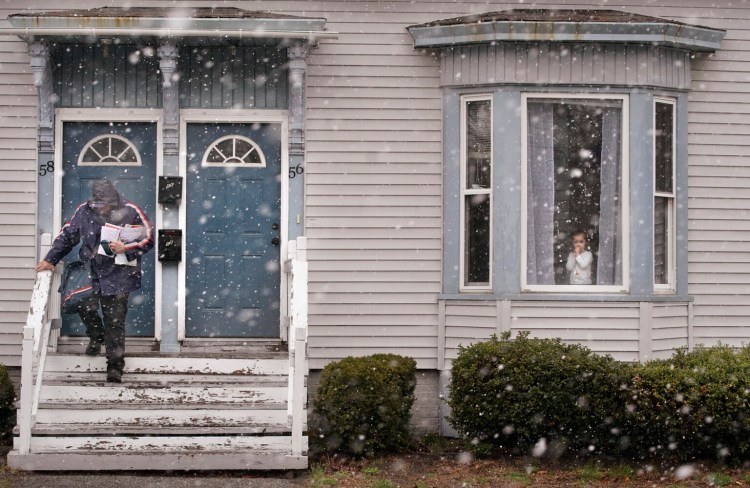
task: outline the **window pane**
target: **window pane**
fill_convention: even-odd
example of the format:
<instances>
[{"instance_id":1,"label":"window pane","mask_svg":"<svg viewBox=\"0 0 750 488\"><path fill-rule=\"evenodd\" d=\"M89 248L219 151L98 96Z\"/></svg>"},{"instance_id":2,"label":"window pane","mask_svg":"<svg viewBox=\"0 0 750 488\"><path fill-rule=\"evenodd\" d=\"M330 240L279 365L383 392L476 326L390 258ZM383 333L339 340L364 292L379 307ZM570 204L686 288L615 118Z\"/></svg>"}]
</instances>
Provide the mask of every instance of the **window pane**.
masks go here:
<instances>
[{"instance_id":1,"label":"window pane","mask_svg":"<svg viewBox=\"0 0 750 488\"><path fill-rule=\"evenodd\" d=\"M674 160L673 147L673 130L674 108L673 104L662 103L656 102L655 107L655 184L656 191L670 193L673 191L673 164Z\"/></svg>"},{"instance_id":2,"label":"window pane","mask_svg":"<svg viewBox=\"0 0 750 488\"><path fill-rule=\"evenodd\" d=\"M670 198L660 197L656 197L654 203L654 284L669 284L669 235L668 233L670 220L669 203Z\"/></svg>"},{"instance_id":3,"label":"window pane","mask_svg":"<svg viewBox=\"0 0 750 488\"><path fill-rule=\"evenodd\" d=\"M465 208L465 234L464 238L465 246L465 272L464 283L475 285L489 285L490 267L490 197L486 194L481 195L471 195L466 197Z\"/></svg>"},{"instance_id":4,"label":"window pane","mask_svg":"<svg viewBox=\"0 0 750 488\"><path fill-rule=\"evenodd\" d=\"M467 189L486 189L491 187L491 100L479 100L466 102L466 136L467 140L466 149L466 179Z\"/></svg>"},{"instance_id":5,"label":"window pane","mask_svg":"<svg viewBox=\"0 0 750 488\"><path fill-rule=\"evenodd\" d=\"M527 109L528 128L527 133L527 283L533 285L552 285L581 284L580 275L591 276L591 284L608 285L622 284L622 261L621 210L622 140L622 102L618 100L593 100L571 99L551 100L535 99L529 101ZM588 269L568 269L568 259L573 249L572 238L581 234L586 237L583 251L587 254Z\"/></svg>"}]
</instances>

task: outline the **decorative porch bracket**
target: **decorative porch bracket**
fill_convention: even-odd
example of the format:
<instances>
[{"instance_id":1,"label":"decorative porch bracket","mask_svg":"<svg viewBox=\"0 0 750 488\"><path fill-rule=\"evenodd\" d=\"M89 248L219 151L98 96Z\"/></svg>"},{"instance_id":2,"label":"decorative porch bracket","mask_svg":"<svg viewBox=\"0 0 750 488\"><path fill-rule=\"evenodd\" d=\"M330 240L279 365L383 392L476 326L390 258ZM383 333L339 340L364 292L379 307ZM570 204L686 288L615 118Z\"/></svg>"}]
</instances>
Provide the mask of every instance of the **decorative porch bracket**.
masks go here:
<instances>
[{"instance_id":1,"label":"decorative porch bracket","mask_svg":"<svg viewBox=\"0 0 750 488\"><path fill-rule=\"evenodd\" d=\"M54 151L54 105L57 99L54 93L50 49L44 42L37 41L29 43L28 50L30 57L30 64L33 75L33 81L38 93L38 146L40 152L50 153Z\"/></svg>"},{"instance_id":2,"label":"decorative porch bracket","mask_svg":"<svg viewBox=\"0 0 750 488\"><path fill-rule=\"evenodd\" d=\"M305 105L306 61L310 46L306 40L296 40L288 49L289 71L289 125L290 129L289 146L290 167L302 163L304 154Z\"/></svg>"},{"instance_id":3,"label":"decorative porch bracket","mask_svg":"<svg viewBox=\"0 0 750 488\"><path fill-rule=\"evenodd\" d=\"M163 138L164 155L178 155L179 151L179 78L176 74L179 51L177 46L171 42L163 42L159 47L157 52L160 59L159 64L163 79L162 86L163 111L164 115Z\"/></svg>"}]
</instances>

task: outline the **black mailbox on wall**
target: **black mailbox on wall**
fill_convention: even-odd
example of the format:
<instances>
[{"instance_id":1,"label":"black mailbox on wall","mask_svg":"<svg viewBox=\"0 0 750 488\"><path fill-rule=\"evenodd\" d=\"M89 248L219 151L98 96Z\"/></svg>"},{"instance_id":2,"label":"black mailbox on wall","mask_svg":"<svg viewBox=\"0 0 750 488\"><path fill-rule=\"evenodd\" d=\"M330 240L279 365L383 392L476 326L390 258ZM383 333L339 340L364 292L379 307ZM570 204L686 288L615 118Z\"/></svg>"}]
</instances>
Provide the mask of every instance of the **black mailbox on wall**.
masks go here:
<instances>
[{"instance_id":1,"label":"black mailbox on wall","mask_svg":"<svg viewBox=\"0 0 750 488\"><path fill-rule=\"evenodd\" d=\"M159 176L158 199L158 203L164 204L165 203L174 203L182 198L182 184L183 178L178 176Z\"/></svg>"},{"instance_id":2,"label":"black mailbox on wall","mask_svg":"<svg viewBox=\"0 0 750 488\"><path fill-rule=\"evenodd\" d=\"M159 261L181 261L182 253L182 229L160 229L158 232L158 257Z\"/></svg>"}]
</instances>

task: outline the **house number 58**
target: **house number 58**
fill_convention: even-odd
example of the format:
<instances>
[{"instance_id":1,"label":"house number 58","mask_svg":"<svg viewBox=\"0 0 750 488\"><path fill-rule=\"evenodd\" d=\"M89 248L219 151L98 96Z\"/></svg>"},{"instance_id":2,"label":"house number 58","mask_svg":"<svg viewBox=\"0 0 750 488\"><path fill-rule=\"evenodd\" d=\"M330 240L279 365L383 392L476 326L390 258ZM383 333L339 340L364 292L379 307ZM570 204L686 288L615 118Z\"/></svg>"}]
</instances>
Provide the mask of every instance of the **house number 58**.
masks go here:
<instances>
[{"instance_id":1,"label":"house number 58","mask_svg":"<svg viewBox=\"0 0 750 488\"><path fill-rule=\"evenodd\" d=\"M294 178L298 175L300 175L304 173L304 169L301 164L299 164L294 167L290 167L289 170L289 178Z\"/></svg>"},{"instance_id":2,"label":"house number 58","mask_svg":"<svg viewBox=\"0 0 750 488\"><path fill-rule=\"evenodd\" d=\"M40 176L44 176L48 174L49 173L53 173L54 171L54 161L48 161L47 163L39 165L39 174Z\"/></svg>"}]
</instances>

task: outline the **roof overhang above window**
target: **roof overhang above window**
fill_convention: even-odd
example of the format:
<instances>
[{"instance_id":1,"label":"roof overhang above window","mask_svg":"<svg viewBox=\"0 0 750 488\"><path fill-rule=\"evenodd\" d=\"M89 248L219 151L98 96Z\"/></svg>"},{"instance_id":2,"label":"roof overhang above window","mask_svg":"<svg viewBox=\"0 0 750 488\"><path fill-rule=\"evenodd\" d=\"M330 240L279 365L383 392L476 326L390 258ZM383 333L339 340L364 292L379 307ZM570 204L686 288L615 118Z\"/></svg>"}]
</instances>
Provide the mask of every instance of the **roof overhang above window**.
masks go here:
<instances>
[{"instance_id":1,"label":"roof overhang above window","mask_svg":"<svg viewBox=\"0 0 750 488\"><path fill-rule=\"evenodd\" d=\"M563 10L541 9L516 9L441 20L412 26L406 28L414 41L415 48L434 48L470 44L504 42L552 42L645 44L671 47L693 51L714 51L718 49L726 31L719 29L687 24L660 18L627 13L613 10Z\"/></svg>"},{"instance_id":2,"label":"roof overhang above window","mask_svg":"<svg viewBox=\"0 0 750 488\"><path fill-rule=\"evenodd\" d=\"M104 7L95 9L36 12L9 15L8 20L12 27L0 30L0 34L15 34L28 41L43 39L59 42L97 42L103 38L116 39L171 39L177 42L183 40L212 42L264 39L306 39L312 42L322 39L337 37L337 33L325 30L326 19L301 17L258 11L249 11L236 8L163 8L144 7L134 8Z\"/></svg>"}]
</instances>

